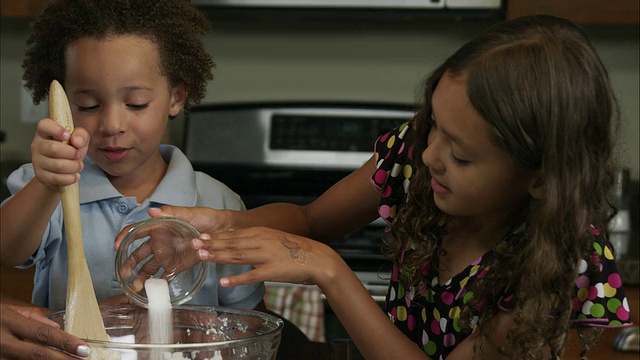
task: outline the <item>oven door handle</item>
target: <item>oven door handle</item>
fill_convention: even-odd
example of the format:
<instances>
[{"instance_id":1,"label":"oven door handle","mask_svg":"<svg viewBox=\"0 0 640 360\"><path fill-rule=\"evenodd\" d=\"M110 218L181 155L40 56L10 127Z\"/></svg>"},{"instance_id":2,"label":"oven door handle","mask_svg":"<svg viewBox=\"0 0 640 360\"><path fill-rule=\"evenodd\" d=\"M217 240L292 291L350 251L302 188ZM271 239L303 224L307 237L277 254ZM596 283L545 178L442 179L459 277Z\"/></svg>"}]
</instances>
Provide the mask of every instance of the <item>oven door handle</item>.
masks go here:
<instances>
[{"instance_id":1,"label":"oven door handle","mask_svg":"<svg viewBox=\"0 0 640 360\"><path fill-rule=\"evenodd\" d=\"M374 295L372 294L371 296L373 300L377 303L384 303L386 300L386 294L382 295ZM326 301L326 296L323 292L323 294L321 294L321 299L325 301Z\"/></svg>"}]
</instances>

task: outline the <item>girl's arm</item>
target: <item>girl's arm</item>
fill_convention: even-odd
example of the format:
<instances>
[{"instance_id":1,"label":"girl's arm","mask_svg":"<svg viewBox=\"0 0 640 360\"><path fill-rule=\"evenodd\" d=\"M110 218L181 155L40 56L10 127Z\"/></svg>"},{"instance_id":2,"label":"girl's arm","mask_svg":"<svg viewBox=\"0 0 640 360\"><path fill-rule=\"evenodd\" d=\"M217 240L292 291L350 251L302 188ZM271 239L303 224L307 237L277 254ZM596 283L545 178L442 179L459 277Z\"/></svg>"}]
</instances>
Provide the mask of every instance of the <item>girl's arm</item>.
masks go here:
<instances>
[{"instance_id":1,"label":"girl's arm","mask_svg":"<svg viewBox=\"0 0 640 360\"><path fill-rule=\"evenodd\" d=\"M254 265L254 270L241 274L220 279L222 286L234 286L261 281L274 281L304 284L316 284L322 289L330 305L346 329L356 345L366 359L429 359L421 349L392 324L339 254L325 244L302 237L267 228L259 227L212 234L202 234L199 239L195 239L192 244L198 251L201 259L218 263L249 264Z\"/></svg>"},{"instance_id":2,"label":"girl's arm","mask_svg":"<svg viewBox=\"0 0 640 360\"><path fill-rule=\"evenodd\" d=\"M325 295L329 304L365 359L430 359L418 345L412 341L395 326L381 309L348 266L341 259L337 262L339 270L319 281L318 285Z\"/></svg>"},{"instance_id":3,"label":"girl's arm","mask_svg":"<svg viewBox=\"0 0 640 360\"><path fill-rule=\"evenodd\" d=\"M483 353L474 356L473 348L478 336L478 332L474 332L465 339L447 356L447 360L494 359L509 359L499 353L499 347L503 346L508 332L514 325L514 317L513 312L501 312L492 317L486 327L490 332L484 340L480 349ZM547 351L544 358L549 358L549 352Z\"/></svg>"},{"instance_id":4,"label":"girl's arm","mask_svg":"<svg viewBox=\"0 0 640 360\"><path fill-rule=\"evenodd\" d=\"M202 207L198 208L163 206L158 209L150 209L149 213L152 217L171 216L183 219L191 223L202 232L213 232L231 229L239 229L256 226L264 226L311 238L328 243L375 220L378 216L377 209L381 195L372 185L370 179L375 170L375 161L372 156L363 166L347 176L334 185L313 202L305 206L301 206L285 203L273 203L245 211L217 210ZM128 230L126 227L118 236L115 244L116 248Z\"/></svg>"},{"instance_id":5,"label":"girl's arm","mask_svg":"<svg viewBox=\"0 0 640 360\"><path fill-rule=\"evenodd\" d=\"M252 264L254 269L245 273L219 279L222 286L235 286L262 281L271 281L301 284L315 284L321 288L329 304L362 354L367 359L430 359L420 347L402 333L378 306L353 272L338 254L327 245L310 239L267 228L259 227L209 234L205 233L192 241L192 246L197 249L200 259L218 263L241 264ZM503 345L508 331L514 325L512 313L500 312L486 325L490 332L479 349L480 353L473 355L476 332L460 343L446 359L503 359L497 349Z\"/></svg>"}]
</instances>

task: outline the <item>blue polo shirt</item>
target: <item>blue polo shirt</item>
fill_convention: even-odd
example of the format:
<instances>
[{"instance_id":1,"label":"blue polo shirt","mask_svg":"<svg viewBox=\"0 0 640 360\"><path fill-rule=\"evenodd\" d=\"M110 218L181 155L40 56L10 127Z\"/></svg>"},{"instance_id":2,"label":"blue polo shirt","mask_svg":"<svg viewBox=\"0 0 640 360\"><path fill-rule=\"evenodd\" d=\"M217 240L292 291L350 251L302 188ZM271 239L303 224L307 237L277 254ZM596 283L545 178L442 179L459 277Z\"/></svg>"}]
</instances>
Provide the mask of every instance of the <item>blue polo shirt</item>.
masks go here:
<instances>
[{"instance_id":1,"label":"blue polo shirt","mask_svg":"<svg viewBox=\"0 0 640 360\"><path fill-rule=\"evenodd\" d=\"M239 196L222 183L201 172L196 172L185 155L176 147L169 145L161 145L160 150L162 156L168 163L167 173L151 196L138 206L135 197L124 197L112 185L101 168L86 156L79 187L81 220L85 252L97 299L100 302L123 293L115 275L115 257L114 242L118 233L126 226L148 219L147 209L164 205L185 206L202 206L220 209L245 210L244 204ZM24 268L36 265L32 303L54 310L63 310L66 304L67 278L67 246L64 232L62 208L60 203L54 212L44 233L40 247L30 260L18 267ZM246 272L253 267L246 265L231 265L220 264L211 267L204 286L189 303L253 309L262 299L265 291L263 283L227 288L219 286L216 271L222 276ZM25 164L10 175L7 181L8 188L13 195L34 177L33 164Z\"/></svg>"}]
</instances>

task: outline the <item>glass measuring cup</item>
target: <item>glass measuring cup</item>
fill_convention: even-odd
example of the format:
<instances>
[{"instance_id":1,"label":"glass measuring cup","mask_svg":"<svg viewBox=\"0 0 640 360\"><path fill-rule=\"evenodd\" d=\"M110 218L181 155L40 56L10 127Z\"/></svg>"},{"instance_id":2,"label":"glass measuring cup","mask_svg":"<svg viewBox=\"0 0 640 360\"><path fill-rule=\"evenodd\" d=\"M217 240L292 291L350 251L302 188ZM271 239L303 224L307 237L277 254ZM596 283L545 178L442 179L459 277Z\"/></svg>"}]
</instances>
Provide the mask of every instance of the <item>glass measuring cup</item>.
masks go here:
<instances>
[{"instance_id":1,"label":"glass measuring cup","mask_svg":"<svg viewBox=\"0 0 640 360\"><path fill-rule=\"evenodd\" d=\"M176 218L166 217L148 219L136 225L128 231L118 248L115 261L116 276L124 293L137 305L148 308L148 300L144 287L144 281L149 278L164 278L168 281L171 303L174 307L188 302L203 286L209 271L210 263L199 259L195 250L190 247L190 241L200 235L199 231L186 221Z\"/></svg>"}]
</instances>

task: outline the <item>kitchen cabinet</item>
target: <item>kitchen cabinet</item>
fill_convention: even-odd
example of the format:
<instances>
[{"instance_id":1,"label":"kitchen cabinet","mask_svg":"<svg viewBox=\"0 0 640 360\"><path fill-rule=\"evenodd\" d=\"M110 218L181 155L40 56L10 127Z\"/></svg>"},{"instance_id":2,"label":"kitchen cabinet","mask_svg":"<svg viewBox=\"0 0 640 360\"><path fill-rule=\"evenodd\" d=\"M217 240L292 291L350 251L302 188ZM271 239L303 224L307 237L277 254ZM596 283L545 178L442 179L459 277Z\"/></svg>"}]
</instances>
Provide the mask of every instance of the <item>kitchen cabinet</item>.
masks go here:
<instances>
[{"instance_id":1,"label":"kitchen cabinet","mask_svg":"<svg viewBox=\"0 0 640 360\"><path fill-rule=\"evenodd\" d=\"M543 14L553 15L566 18L581 24L639 24L640 2L637 0L616 0L612 1L592 0L537 0L533 1L529 0L506 0L506 18L511 19L526 15Z\"/></svg>"},{"instance_id":2,"label":"kitchen cabinet","mask_svg":"<svg viewBox=\"0 0 640 360\"><path fill-rule=\"evenodd\" d=\"M0 5L0 15L4 17L34 17L38 15L44 7L49 0L1 0Z\"/></svg>"}]
</instances>

